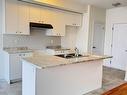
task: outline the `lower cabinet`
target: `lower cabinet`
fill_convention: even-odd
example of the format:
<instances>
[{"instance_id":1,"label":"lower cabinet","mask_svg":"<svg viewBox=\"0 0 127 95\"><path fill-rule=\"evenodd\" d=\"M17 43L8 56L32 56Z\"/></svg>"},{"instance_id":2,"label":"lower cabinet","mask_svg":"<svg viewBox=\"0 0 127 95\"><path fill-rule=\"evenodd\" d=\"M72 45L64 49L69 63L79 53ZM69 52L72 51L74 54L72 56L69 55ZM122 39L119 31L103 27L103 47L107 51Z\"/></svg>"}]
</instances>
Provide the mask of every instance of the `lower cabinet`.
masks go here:
<instances>
[{"instance_id":1,"label":"lower cabinet","mask_svg":"<svg viewBox=\"0 0 127 95\"><path fill-rule=\"evenodd\" d=\"M15 82L23 80L22 79L22 65L21 60L23 57L27 57L32 56L32 52L26 53L21 53L9 54L6 52L4 52L4 57L5 71L5 79L9 84Z\"/></svg>"}]
</instances>

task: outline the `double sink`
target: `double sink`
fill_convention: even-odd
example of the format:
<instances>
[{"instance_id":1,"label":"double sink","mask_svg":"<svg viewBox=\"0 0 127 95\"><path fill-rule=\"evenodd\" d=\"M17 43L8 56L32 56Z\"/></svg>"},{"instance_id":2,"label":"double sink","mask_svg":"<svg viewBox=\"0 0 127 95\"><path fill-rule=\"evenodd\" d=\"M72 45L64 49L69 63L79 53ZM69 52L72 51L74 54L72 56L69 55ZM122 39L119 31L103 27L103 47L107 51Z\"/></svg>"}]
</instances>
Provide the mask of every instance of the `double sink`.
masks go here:
<instances>
[{"instance_id":1,"label":"double sink","mask_svg":"<svg viewBox=\"0 0 127 95\"><path fill-rule=\"evenodd\" d=\"M79 54L77 55L74 53L70 53L72 54L66 54L68 55L63 54L59 55L55 55L55 56L68 59L73 58L85 57L89 57L89 55L83 55Z\"/></svg>"}]
</instances>

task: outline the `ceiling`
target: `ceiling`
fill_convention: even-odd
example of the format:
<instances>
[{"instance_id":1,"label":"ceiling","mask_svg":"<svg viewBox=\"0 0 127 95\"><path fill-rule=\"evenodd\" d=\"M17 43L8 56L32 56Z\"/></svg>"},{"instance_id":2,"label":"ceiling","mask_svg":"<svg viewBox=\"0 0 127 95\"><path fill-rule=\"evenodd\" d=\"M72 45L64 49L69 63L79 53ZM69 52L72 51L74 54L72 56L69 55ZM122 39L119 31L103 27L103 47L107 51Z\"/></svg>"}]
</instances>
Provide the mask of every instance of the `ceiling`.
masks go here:
<instances>
[{"instance_id":1,"label":"ceiling","mask_svg":"<svg viewBox=\"0 0 127 95\"><path fill-rule=\"evenodd\" d=\"M127 0L72 0L70 1L74 1L78 3L84 4L88 4L96 6L102 8L107 8L105 9L113 8L112 3L121 3L121 6L127 6Z\"/></svg>"}]
</instances>

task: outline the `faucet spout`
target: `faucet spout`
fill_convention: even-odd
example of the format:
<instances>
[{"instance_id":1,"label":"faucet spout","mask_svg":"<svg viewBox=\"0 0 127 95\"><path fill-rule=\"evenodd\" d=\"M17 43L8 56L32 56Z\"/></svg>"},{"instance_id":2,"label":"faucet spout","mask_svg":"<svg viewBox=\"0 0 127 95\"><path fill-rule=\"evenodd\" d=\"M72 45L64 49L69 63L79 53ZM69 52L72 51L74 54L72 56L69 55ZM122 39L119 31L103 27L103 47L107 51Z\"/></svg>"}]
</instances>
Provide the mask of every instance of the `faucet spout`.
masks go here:
<instances>
[{"instance_id":1,"label":"faucet spout","mask_svg":"<svg viewBox=\"0 0 127 95\"><path fill-rule=\"evenodd\" d=\"M79 50L76 46L75 51L75 55L77 58L79 54Z\"/></svg>"}]
</instances>

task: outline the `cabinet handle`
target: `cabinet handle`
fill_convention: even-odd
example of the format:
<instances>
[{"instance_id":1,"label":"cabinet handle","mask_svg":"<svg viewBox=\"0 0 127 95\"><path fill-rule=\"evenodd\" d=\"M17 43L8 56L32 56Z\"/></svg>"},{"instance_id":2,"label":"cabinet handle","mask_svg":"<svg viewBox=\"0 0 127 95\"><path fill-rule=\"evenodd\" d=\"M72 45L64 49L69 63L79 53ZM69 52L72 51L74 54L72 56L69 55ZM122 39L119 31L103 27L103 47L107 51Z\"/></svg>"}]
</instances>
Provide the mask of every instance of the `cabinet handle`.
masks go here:
<instances>
[{"instance_id":1,"label":"cabinet handle","mask_svg":"<svg viewBox=\"0 0 127 95\"><path fill-rule=\"evenodd\" d=\"M22 33L21 31L20 33Z\"/></svg>"},{"instance_id":2,"label":"cabinet handle","mask_svg":"<svg viewBox=\"0 0 127 95\"><path fill-rule=\"evenodd\" d=\"M57 33L57 36L60 36L60 33Z\"/></svg>"}]
</instances>

